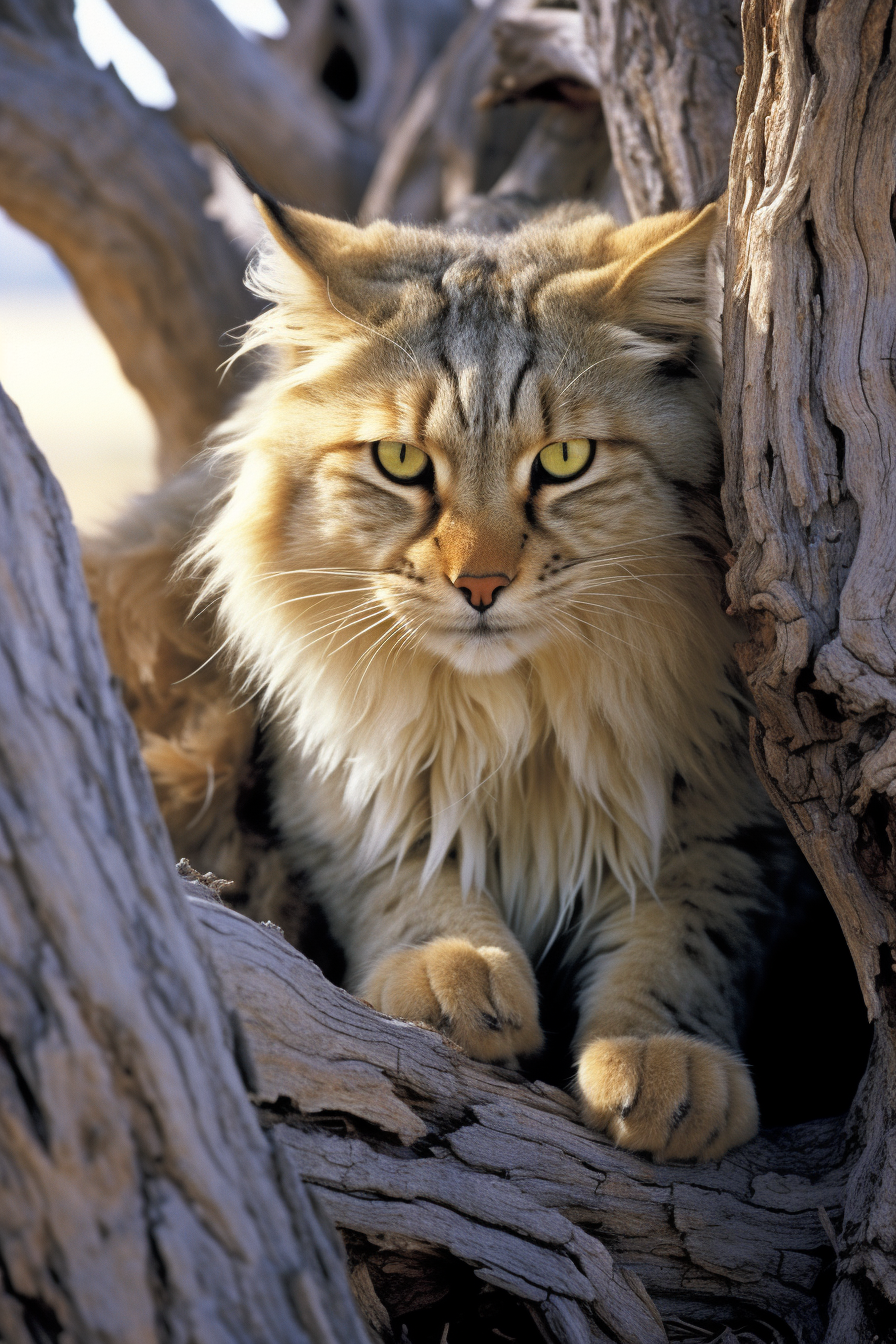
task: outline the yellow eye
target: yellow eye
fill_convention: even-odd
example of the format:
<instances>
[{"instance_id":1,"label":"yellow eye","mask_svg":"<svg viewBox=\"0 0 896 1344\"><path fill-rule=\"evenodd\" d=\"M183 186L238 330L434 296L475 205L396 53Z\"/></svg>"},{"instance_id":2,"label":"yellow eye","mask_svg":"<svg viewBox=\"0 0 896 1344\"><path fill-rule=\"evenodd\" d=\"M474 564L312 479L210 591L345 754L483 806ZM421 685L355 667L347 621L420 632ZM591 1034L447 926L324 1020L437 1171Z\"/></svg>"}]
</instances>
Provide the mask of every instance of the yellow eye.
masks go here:
<instances>
[{"instance_id":1,"label":"yellow eye","mask_svg":"<svg viewBox=\"0 0 896 1344\"><path fill-rule=\"evenodd\" d=\"M557 480L569 479L582 473L591 462L594 450L594 441L582 438L565 441L557 441L546 446L538 455L537 463L548 477Z\"/></svg>"},{"instance_id":2,"label":"yellow eye","mask_svg":"<svg viewBox=\"0 0 896 1344\"><path fill-rule=\"evenodd\" d=\"M376 460L387 476L402 483L415 483L425 474L430 464L429 457L414 445L394 441L379 441L373 445Z\"/></svg>"}]
</instances>

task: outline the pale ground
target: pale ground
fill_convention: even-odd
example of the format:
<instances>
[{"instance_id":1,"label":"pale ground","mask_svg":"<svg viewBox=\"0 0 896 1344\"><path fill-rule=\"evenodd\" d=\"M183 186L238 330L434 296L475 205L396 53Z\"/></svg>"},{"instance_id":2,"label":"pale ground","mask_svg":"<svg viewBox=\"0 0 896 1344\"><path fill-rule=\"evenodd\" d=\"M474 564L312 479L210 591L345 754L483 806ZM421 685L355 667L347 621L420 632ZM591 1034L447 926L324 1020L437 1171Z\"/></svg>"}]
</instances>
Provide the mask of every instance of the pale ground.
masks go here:
<instances>
[{"instance_id":1,"label":"pale ground","mask_svg":"<svg viewBox=\"0 0 896 1344\"><path fill-rule=\"evenodd\" d=\"M155 428L143 401L124 378L114 354L66 278L49 274L4 219L0 224L0 383L19 407L29 431L64 487L77 527L88 532L115 516L129 495L152 488Z\"/></svg>"}]
</instances>

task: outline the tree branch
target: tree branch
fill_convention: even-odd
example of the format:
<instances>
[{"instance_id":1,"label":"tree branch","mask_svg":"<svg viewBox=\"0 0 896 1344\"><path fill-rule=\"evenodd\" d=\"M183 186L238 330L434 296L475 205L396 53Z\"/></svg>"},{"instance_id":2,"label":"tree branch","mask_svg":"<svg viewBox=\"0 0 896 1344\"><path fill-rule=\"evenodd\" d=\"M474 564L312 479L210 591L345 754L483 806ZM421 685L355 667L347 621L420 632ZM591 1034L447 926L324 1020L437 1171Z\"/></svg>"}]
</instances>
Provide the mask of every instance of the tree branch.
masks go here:
<instances>
[{"instance_id":1,"label":"tree branch","mask_svg":"<svg viewBox=\"0 0 896 1344\"><path fill-rule=\"evenodd\" d=\"M261 44L247 41L211 0L112 0L122 20L163 64L177 96L177 120L192 139L204 137L221 142L268 191L286 201L328 214L354 213L372 164L353 163L352 145L320 86L301 65L290 69Z\"/></svg>"},{"instance_id":2,"label":"tree branch","mask_svg":"<svg viewBox=\"0 0 896 1344\"><path fill-rule=\"evenodd\" d=\"M289 1163L316 1192L339 1226L364 1237L376 1271L374 1246L452 1256L473 1267L477 1276L535 1304L558 1339L601 1338L601 1328L632 1344L665 1339L643 1289L663 1314L721 1323L766 1316L785 1322L806 1341L819 1340L822 1325L814 1285L833 1254L818 1209L839 1226L845 1174L839 1149L839 1121L821 1121L762 1137L715 1164L662 1166L621 1151L580 1123L573 1099L559 1090L471 1060L433 1031L385 1017L326 981L316 967L277 935L218 904L195 902L208 949L244 1029L255 1068L254 1096ZM562 1307L592 1333L554 1327Z\"/></svg>"},{"instance_id":3,"label":"tree branch","mask_svg":"<svg viewBox=\"0 0 896 1344\"><path fill-rule=\"evenodd\" d=\"M203 215L203 203L210 190L206 175L162 115L139 106L112 72L95 70L71 30L67 36L59 15L45 22L40 12L22 12L5 1L0 7L0 203L19 222L51 246L72 275L88 307L112 345L129 380L144 397L158 425L162 470L173 471L196 449L209 425L221 418L233 389L229 380L221 384L218 369L226 355L221 337L252 314L251 300L242 285L243 263L216 223Z\"/></svg>"}]
</instances>

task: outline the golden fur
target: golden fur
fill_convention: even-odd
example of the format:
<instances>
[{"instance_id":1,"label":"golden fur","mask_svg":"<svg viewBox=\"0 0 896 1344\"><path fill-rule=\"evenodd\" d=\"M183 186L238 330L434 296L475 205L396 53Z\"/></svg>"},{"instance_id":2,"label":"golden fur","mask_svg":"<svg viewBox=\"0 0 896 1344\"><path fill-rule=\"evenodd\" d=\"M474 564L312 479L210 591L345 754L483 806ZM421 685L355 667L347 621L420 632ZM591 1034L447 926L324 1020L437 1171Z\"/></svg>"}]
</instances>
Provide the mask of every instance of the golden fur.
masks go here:
<instances>
[{"instance_id":1,"label":"golden fur","mask_svg":"<svg viewBox=\"0 0 896 1344\"><path fill-rule=\"evenodd\" d=\"M746 838L775 825L744 755L744 707L731 667L732 628L721 607L716 386L707 260L717 226L715 207L618 228L603 215L567 208L500 238L375 224L363 230L262 201L275 243L259 257L253 283L272 306L252 326L244 346L267 350L267 374L215 437L213 465L195 469L143 507L148 533L141 549L129 521L89 560L113 664L129 685L161 686L158 701L135 692L137 718L166 814L180 838L189 809L222 818L205 785L236 780L248 756L257 711L267 723L276 825L287 872L306 871L347 959L346 985L388 1012L437 1025L479 1059L505 1059L537 1049L541 1039L533 964L562 930L577 979L579 1089L585 1117L625 1145L672 1157L716 1156L756 1131L756 1098L737 1041L763 952L756 925L774 926L779 910ZM597 443L585 474L566 484L540 477L535 460L545 444L579 438ZM417 446L432 463L428 480L408 486L384 475L371 446L388 439ZM477 611L454 582L464 576L503 575L493 606ZM161 575L193 538L189 558L167 591ZM241 694L258 703L224 716ZM187 662L196 675L168 691ZM203 585L191 626L184 611Z\"/></svg>"}]
</instances>

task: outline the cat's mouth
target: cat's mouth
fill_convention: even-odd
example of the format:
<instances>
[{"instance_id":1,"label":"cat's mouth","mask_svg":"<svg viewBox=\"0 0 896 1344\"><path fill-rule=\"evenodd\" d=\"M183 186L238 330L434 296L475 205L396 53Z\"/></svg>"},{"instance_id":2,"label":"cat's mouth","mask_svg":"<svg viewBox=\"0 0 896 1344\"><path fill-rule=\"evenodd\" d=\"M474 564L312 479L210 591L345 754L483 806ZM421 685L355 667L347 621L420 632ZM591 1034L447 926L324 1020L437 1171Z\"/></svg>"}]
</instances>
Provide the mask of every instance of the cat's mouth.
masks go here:
<instances>
[{"instance_id":1,"label":"cat's mouth","mask_svg":"<svg viewBox=\"0 0 896 1344\"><path fill-rule=\"evenodd\" d=\"M446 625L427 633L426 642L432 651L449 661L459 671L475 675L503 673L533 652L541 641L537 630L527 626L507 623L498 624L481 616L476 623Z\"/></svg>"},{"instance_id":2,"label":"cat's mouth","mask_svg":"<svg viewBox=\"0 0 896 1344\"><path fill-rule=\"evenodd\" d=\"M490 638L506 636L517 633L517 627L509 626L499 626L487 624L483 621L477 626L462 626L450 627L444 632L467 638Z\"/></svg>"}]
</instances>

